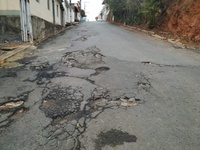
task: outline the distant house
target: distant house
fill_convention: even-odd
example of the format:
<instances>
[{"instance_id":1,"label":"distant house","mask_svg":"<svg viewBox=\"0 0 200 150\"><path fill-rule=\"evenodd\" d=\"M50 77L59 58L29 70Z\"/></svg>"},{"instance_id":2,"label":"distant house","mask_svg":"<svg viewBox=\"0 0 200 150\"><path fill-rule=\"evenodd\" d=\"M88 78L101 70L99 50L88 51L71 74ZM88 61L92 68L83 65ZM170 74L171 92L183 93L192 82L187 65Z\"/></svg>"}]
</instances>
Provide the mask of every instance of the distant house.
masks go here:
<instances>
[{"instance_id":1,"label":"distant house","mask_svg":"<svg viewBox=\"0 0 200 150\"><path fill-rule=\"evenodd\" d=\"M14 35L17 37L22 37L22 41L26 41L24 42L36 40L50 36L55 33L68 23L70 23L74 21L72 18L72 14L76 14L77 10L73 9L78 5L78 1L71 6L70 5L71 1L67 0L0 0L0 35L7 37ZM76 20L79 17L75 16Z\"/></svg>"},{"instance_id":2,"label":"distant house","mask_svg":"<svg viewBox=\"0 0 200 150\"><path fill-rule=\"evenodd\" d=\"M73 0L71 4L73 11L74 12L72 16L73 16L72 19L73 22L79 22L81 19L81 6L80 1L74 0Z\"/></svg>"},{"instance_id":3,"label":"distant house","mask_svg":"<svg viewBox=\"0 0 200 150\"><path fill-rule=\"evenodd\" d=\"M110 11L109 5L104 1L106 0L104 0L102 4L103 6L104 4L102 11L101 10L102 15L102 19L105 21L114 21L114 17L111 10Z\"/></svg>"}]
</instances>

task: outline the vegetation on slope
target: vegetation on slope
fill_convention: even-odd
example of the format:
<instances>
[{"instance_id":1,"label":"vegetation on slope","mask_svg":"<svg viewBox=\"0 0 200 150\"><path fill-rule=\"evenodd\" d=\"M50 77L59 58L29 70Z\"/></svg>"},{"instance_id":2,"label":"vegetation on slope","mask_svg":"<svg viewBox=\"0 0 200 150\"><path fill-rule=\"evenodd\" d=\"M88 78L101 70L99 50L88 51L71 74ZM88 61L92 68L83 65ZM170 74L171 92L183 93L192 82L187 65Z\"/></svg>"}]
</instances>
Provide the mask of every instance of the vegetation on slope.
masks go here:
<instances>
[{"instance_id":1,"label":"vegetation on slope","mask_svg":"<svg viewBox=\"0 0 200 150\"><path fill-rule=\"evenodd\" d=\"M194 39L195 40L200 41L200 5L199 0L105 0L105 1L109 6L115 18L116 23L117 22L124 23L128 25L136 24L140 25L141 24L146 24L148 28L153 28L157 26L161 26L164 30L180 35L184 36L190 39Z\"/></svg>"}]
</instances>

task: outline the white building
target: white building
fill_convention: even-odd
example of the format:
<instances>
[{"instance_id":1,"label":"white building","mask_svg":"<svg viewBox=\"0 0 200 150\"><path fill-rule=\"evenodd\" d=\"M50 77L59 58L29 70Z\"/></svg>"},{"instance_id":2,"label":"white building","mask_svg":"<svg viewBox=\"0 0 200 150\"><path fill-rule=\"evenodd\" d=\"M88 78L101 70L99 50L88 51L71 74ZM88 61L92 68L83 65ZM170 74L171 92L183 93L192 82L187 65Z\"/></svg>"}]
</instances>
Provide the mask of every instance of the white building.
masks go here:
<instances>
[{"instance_id":1,"label":"white building","mask_svg":"<svg viewBox=\"0 0 200 150\"><path fill-rule=\"evenodd\" d=\"M76 3L71 6L70 5L70 0L0 0L0 20L2 20L2 23L0 23L0 33L5 34L6 31L12 32L16 31L21 32L23 42L24 41L30 41L39 39L47 37L53 34L59 30L68 23L74 22L75 18L74 7L74 5L78 5Z\"/></svg>"}]
</instances>

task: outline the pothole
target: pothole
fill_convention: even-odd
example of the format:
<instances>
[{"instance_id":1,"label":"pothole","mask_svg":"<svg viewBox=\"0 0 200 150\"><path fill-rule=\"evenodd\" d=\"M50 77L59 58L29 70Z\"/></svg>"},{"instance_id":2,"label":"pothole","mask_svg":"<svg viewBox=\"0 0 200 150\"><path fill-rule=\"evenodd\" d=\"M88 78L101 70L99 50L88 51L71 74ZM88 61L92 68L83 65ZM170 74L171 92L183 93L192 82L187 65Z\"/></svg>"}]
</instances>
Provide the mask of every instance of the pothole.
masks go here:
<instances>
[{"instance_id":1,"label":"pothole","mask_svg":"<svg viewBox=\"0 0 200 150\"><path fill-rule=\"evenodd\" d=\"M136 106L137 104L137 102L135 98L131 98L127 99L121 98L120 101L120 105L123 106Z\"/></svg>"},{"instance_id":2,"label":"pothole","mask_svg":"<svg viewBox=\"0 0 200 150\"><path fill-rule=\"evenodd\" d=\"M15 101L13 102L9 102L5 103L2 105L0 105L0 111L9 109L19 107L23 105L25 103L22 101Z\"/></svg>"},{"instance_id":3,"label":"pothole","mask_svg":"<svg viewBox=\"0 0 200 150\"><path fill-rule=\"evenodd\" d=\"M7 102L4 103L0 105L0 128L8 127L11 122L16 119L20 118L24 113L28 111L28 109L26 108L24 108L24 103L28 98L28 93L26 92L22 94L17 97L9 97L7 98Z\"/></svg>"},{"instance_id":4,"label":"pothole","mask_svg":"<svg viewBox=\"0 0 200 150\"><path fill-rule=\"evenodd\" d=\"M140 63L147 65L151 65L155 67L155 66L162 67L184 67L186 66L178 65L173 65L163 64L159 64L148 61L144 61Z\"/></svg>"},{"instance_id":5,"label":"pothole","mask_svg":"<svg viewBox=\"0 0 200 150\"><path fill-rule=\"evenodd\" d=\"M13 115L9 118L13 120L14 119L20 118L23 114L27 112L29 110L26 108L22 108L20 109L13 114Z\"/></svg>"},{"instance_id":6,"label":"pothole","mask_svg":"<svg viewBox=\"0 0 200 150\"><path fill-rule=\"evenodd\" d=\"M100 51L97 47L93 46L94 47L90 47L84 51L77 51L65 53L67 54L62 58L62 62L64 62L67 66L68 67L75 67L83 69L89 69L93 67L91 66L98 65L104 63L102 60L103 56L103 55L99 53Z\"/></svg>"},{"instance_id":7,"label":"pothole","mask_svg":"<svg viewBox=\"0 0 200 150\"><path fill-rule=\"evenodd\" d=\"M143 101L139 99L133 98L124 97L122 98L109 98L107 99L102 96L100 97L94 99L94 98L89 99L88 103L85 106L83 111L79 113L81 113L82 115L80 116L84 117L83 116L88 118L93 119L97 117L105 110L108 109L117 109L121 107L122 108L134 107L134 106L143 104ZM79 115L81 114L77 114Z\"/></svg>"},{"instance_id":8,"label":"pothole","mask_svg":"<svg viewBox=\"0 0 200 150\"><path fill-rule=\"evenodd\" d=\"M40 105L40 109L44 111L46 116L54 119L57 117L64 117L69 114L78 112L80 109L81 102L83 101L83 95L80 90L74 89L70 87L58 87L49 92L49 93L43 100L43 102L41 106Z\"/></svg>"},{"instance_id":9,"label":"pothole","mask_svg":"<svg viewBox=\"0 0 200 150\"><path fill-rule=\"evenodd\" d=\"M16 97L7 97L3 99L4 103L0 104L0 112L15 112L23 107L24 103L28 98L29 93L30 91L26 92L25 92L21 94Z\"/></svg>"},{"instance_id":10,"label":"pothole","mask_svg":"<svg viewBox=\"0 0 200 150\"><path fill-rule=\"evenodd\" d=\"M137 87L138 92L147 91L145 92L150 92L150 88L151 90L153 88L151 84L150 79L147 77L142 73L138 76L139 78L139 82L138 80L136 87L137 85Z\"/></svg>"},{"instance_id":11,"label":"pothole","mask_svg":"<svg viewBox=\"0 0 200 150\"><path fill-rule=\"evenodd\" d=\"M153 64L149 61L143 61L142 64Z\"/></svg>"},{"instance_id":12,"label":"pothole","mask_svg":"<svg viewBox=\"0 0 200 150\"><path fill-rule=\"evenodd\" d=\"M37 74L37 78L34 80L32 81L36 81L37 79L37 84L42 85L40 84L44 84L50 82L49 79L51 79L57 77L61 77L66 76L66 72L50 72L42 71Z\"/></svg>"},{"instance_id":13,"label":"pothole","mask_svg":"<svg viewBox=\"0 0 200 150\"><path fill-rule=\"evenodd\" d=\"M95 69L96 72L90 76L95 76L101 74L103 72L105 72L111 69L108 67L100 67Z\"/></svg>"},{"instance_id":14,"label":"pothole","mask_svg":"<svg viewBox=\"0 0 200 150\"><path fill-rule=\"evenodd\" d=\"M83 42L87 40L90 36L88 35L83 35L85 36L81 36L81 37L74 40L75 41L82 41Z\"/></svg>"},{"instance_id":15,"label":"pothole","mask_svg":"<svg viewBox=\"0 0 200 150\"><path fill-rule=\"evenodd\" d=\"M95 139L96 148L94 149L98 150L102 150L102 147L105 147L107 145L112 147L116 147L118 145L123 145L125 141L126 142L131 143L131 142L135 142L137 141L137 137L134 135L130 135L129 133L120 131L121 130L112 129L106 132L102 132L98 135L96 141Z\"/></svg>"},{"instance_id":16,"label":"pothole","mask_svg":"<svg viewBox=\"0 0 200 150\"><path fill-rule=\"evenodd\" d=\"M143 90L149 92L151 88L151 84L149 83L138 82L137 85L137 90L139 91Z\"/></svg>"},{"instance_id":17,"label":"pothole","mask_svg":"<svg viewBox=\"0 0 200 150\"><path fill-rule=\"evenodd\" d=\"M44 71L52 70L53 68L53 66L52 66L47 62L43 63L33 64L34 65L30 66L30 69L34 71L34 70L39 71L43 70Z\"/></svg>"}]
</instances>

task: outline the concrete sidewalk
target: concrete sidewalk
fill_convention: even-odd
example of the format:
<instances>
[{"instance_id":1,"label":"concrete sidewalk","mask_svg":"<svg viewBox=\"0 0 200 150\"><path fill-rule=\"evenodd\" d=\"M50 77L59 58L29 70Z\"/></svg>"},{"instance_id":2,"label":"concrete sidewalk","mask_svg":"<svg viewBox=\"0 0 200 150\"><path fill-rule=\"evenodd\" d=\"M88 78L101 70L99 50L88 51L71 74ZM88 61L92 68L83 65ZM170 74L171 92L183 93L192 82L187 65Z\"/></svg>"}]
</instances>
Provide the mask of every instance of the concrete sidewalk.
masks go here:
<instances>
[{"instance_id":1,"label":"concrete sidewalk","mask_svg":"<svg viewBox=\"0 0 200 150\"><path fill-rule=\"evenodd\" d=\"M55 34L51 36L41 39L38 41L34 41L34 44L28 43L0 43L0 65L4 64L6 60L7 59L15 55L20 52L25 50L46 40L51 37L55 36L60 33L66 31L64 30L68 30L74 27L75 26L76 26L80 23L74 23L70 26L66 27Z\"/></svg>"},{"instance_id":2,"label":"concrete sidewalk","mask_svg":"<svg viewBox=\"0 0 200 150\"><path fill-rule=\"evenodd\" d=\"M30 43L26 43L22 44L15 44L15 46L10 45L6 46L8 45L0 47L0 51L2 51L2 54L0 54L0 65L2 65L6 60L7 59L15 55L20 52L25 50L31 47L33 45Z\"/></svg>"}]
</instances>

